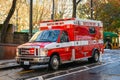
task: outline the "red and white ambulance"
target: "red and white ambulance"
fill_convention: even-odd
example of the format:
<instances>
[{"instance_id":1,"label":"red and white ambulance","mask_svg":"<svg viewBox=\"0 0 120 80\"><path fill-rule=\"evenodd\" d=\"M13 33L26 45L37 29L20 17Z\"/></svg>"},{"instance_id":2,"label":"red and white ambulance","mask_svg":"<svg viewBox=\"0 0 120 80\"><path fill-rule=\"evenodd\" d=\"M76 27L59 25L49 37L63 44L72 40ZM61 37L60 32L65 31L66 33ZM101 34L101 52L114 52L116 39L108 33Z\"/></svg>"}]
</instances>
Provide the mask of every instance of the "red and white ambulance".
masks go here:
<instances>
[{"instance_id":1,"label":"red and white ambulance","mask_svg":"<svg viewBox=\"0 0 120 80\"><path fill-rule=\"evenodd\" d=\"M28 69L31 65L36 64L48 64L51 69L56 70L57 70L60 64L76 61L84 58L88 58L88 61L93 62L98 62L101 54L103 54L103 25L101 21L91 20L86 20L82 19L72 18L73 19L68 19L56 21L44 21L40 23L40 31L35 33L32 38L28 42L17 47L17 54L16 59L17 61L24 69Z\"/></svg>"}]
</instances>

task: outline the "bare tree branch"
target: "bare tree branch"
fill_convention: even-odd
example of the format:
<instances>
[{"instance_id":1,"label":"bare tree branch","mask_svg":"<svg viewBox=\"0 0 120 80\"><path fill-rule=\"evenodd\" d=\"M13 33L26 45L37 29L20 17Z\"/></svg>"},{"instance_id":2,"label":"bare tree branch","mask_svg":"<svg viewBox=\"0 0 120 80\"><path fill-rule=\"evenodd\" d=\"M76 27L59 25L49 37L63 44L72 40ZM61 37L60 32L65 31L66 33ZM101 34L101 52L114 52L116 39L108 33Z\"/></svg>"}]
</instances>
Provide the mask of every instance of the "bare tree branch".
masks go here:
<instances>
[{"instance_id":1,"label":"bare tree branch","mask_svg":"<svg viewBox=\"0 0 120 80\"><path fill-rule=\"evenodd\" d=\"M81 1L83 0L79 0L76 2L76 5L78 5L80 1Z\"/></svg>"}]
</instances>

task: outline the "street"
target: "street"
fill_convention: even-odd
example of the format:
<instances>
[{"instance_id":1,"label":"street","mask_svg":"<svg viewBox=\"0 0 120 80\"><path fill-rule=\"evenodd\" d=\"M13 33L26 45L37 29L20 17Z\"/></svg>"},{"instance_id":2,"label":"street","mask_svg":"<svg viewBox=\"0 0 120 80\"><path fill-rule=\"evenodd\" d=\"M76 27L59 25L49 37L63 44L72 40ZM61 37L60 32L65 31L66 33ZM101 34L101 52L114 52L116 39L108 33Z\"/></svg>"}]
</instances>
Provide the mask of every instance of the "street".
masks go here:
<instances>
[{"instance_id":1,"label":"street","mask_svg":"<svg viewBox=\"0 0 120 80\"><path fill-rule=\"evenodd\" d=\"M120 6L120 0L4 0L0 0L0 80L120 80L120 68L119 70L120 62Z\"/></svg>"},{"instance_id":2,"label":"street","mask_svg":"<svg viewBox=\"0 0 120 80\"><path fill-rule=\"evenodd\" d=\"M54 78L50 78L53 80L120 80L120 71L119 67L120 65L120 61L118 61L118 62L110 64L109 64L102 66L92 69L86 70L81 72L81 70L79 73L79 71L76 73L62 76Z\"/></svg>"},{"instance_id":3,"label":"street","mask_svg":"<svg viewBox=\"0 0 120 80\"><path fill-rule=\"evenodd\" d=\"M120 50L112 50L106 49L103 56L102 57L102 61L98 63L88 63L86 59L82 60L81 61L67 64L62 64L64 65L60 66L59 70L55 71L49 70L47 67L47 65L39 66L34 66L29 69L31 70L23 70L22 68L18 67L11 68L0 70L0 80L42 80L46 79L50 80L48 79L55 80L119 80L120 78L120 72L119 68L120 64Z\"/></svg>"}]
</instances>

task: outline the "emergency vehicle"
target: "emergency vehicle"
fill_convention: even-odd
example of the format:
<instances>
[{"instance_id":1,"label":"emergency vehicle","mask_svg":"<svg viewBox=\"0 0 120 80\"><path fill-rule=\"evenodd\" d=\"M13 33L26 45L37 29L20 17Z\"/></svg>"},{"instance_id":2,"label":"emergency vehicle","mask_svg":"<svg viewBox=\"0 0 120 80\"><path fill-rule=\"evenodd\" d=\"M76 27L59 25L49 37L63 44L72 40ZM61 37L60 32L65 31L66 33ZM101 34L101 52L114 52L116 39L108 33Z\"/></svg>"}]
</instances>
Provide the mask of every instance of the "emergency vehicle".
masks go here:
<instances>
[{"instance_id":1,"label":"emergency vehicle","mask_svg":"<svg viewBox=\"0 0 120 80\"><path fill-rule=\"evenodd\" d=\"M103 25L101 21L92 20L88 20L73 18L71 19L60 20L52 21L44 21L40 23L40 31L36 32L33 36L28 42L17 47L17 54L16 58L17 62L18 63L25 69L29 69L31 65L36 64L48 64L50 69L57 70L60 64L76 61L86 58L88 58L88 61L93 62L98 62L101 54L103 54Z\"/></svg>"}]
</instances>

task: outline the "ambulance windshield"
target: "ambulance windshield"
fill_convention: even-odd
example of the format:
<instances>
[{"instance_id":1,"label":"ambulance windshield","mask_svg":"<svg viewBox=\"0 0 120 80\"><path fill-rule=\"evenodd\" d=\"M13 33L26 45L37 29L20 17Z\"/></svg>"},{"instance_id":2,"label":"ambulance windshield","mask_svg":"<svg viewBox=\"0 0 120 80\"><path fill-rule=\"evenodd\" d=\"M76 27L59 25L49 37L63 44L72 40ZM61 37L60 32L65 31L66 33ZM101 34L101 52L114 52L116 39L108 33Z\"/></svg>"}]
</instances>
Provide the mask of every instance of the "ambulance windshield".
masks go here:
<instances>
[{"instance_id":1,"label":"ambulance windshield","mask_svg":"<svg viewBox=\"0 0 120 80\"><path fill-rule=\"evenodd\" d=\"M56 42L58 38L58 36L60 32L60 30L47 30L40 32L40 31L34 34L32 38L31 38L29 42Z\"/></svg>"}]
</instances>

